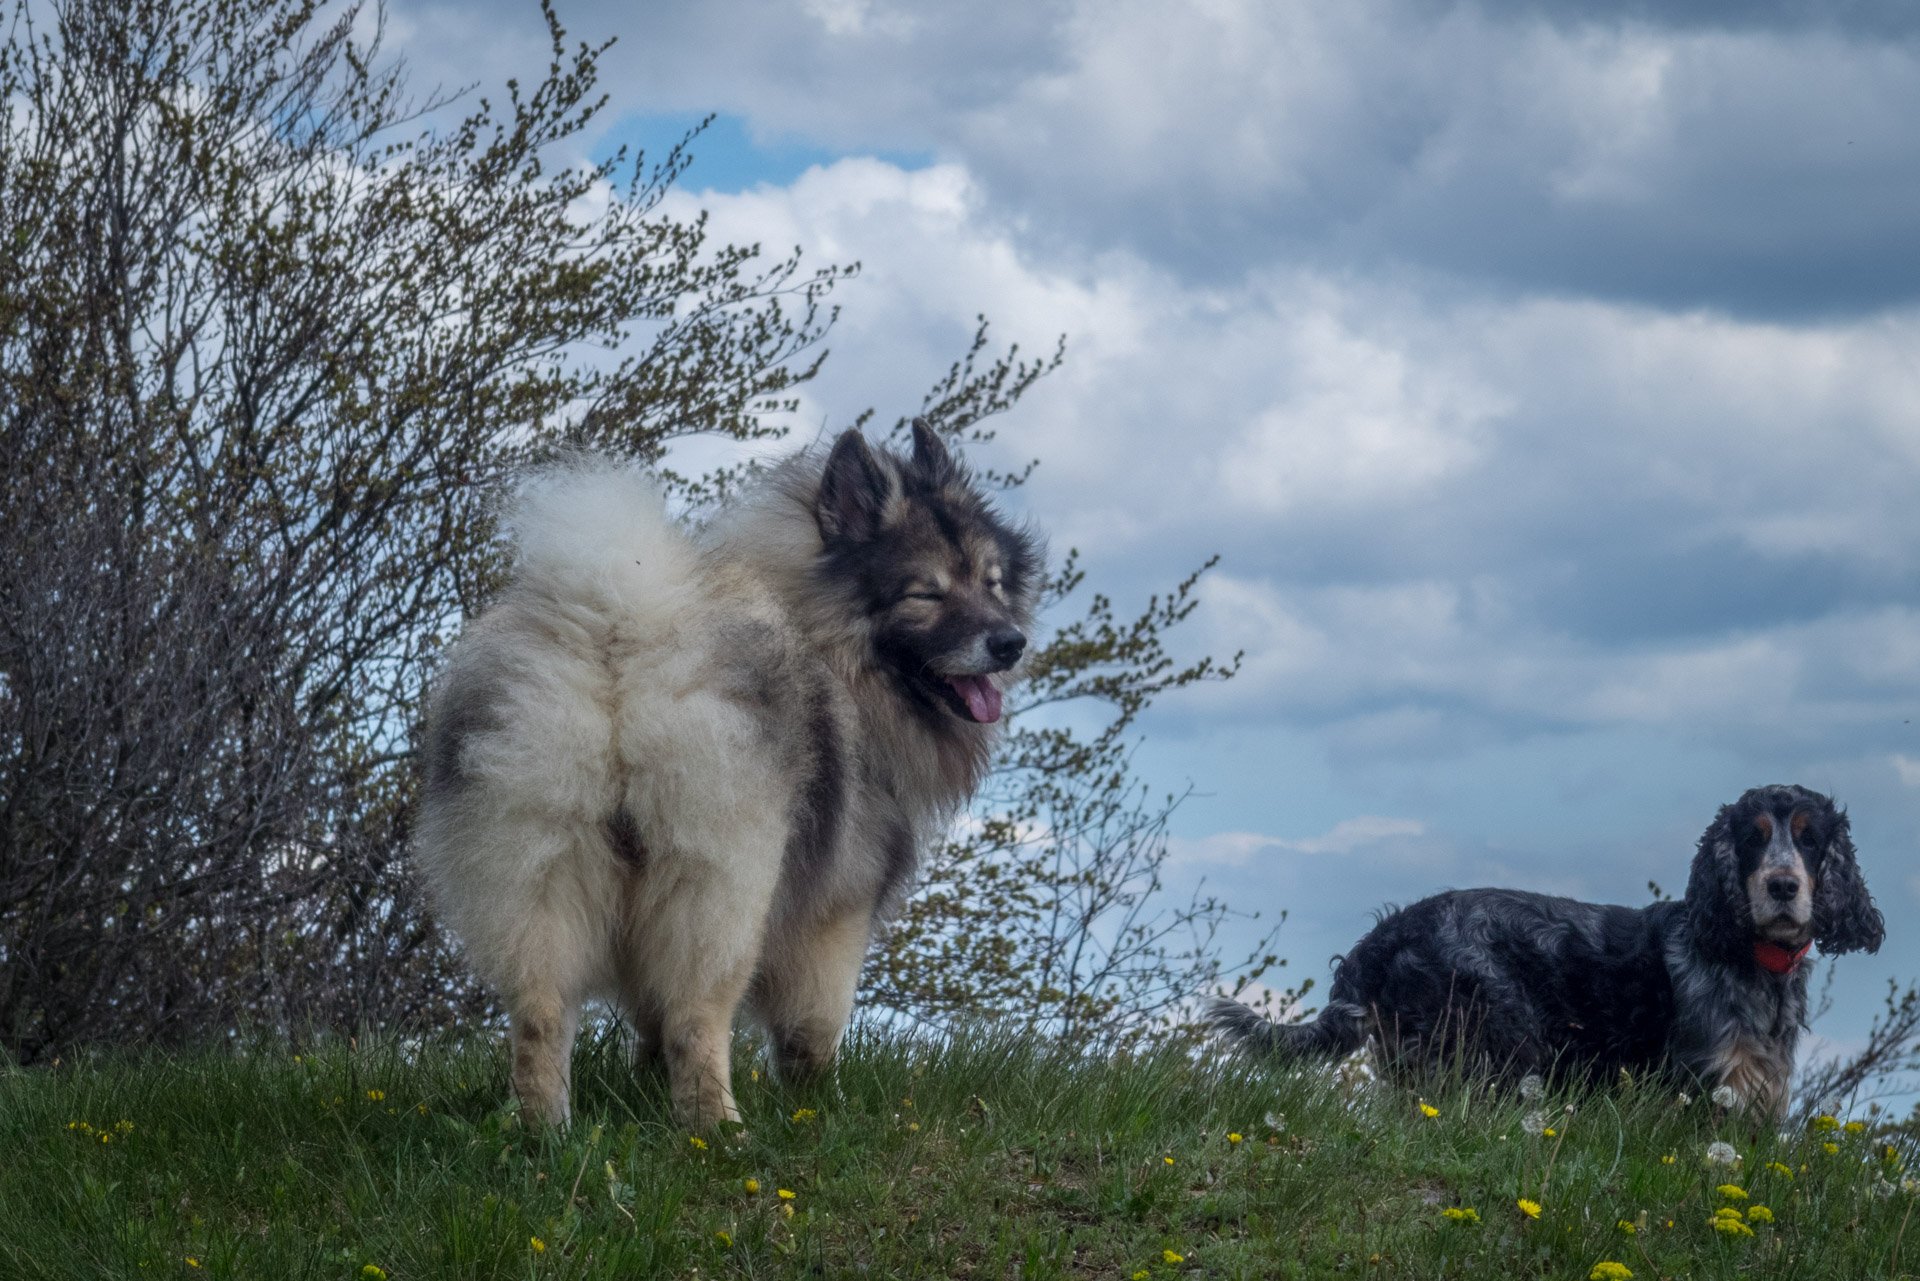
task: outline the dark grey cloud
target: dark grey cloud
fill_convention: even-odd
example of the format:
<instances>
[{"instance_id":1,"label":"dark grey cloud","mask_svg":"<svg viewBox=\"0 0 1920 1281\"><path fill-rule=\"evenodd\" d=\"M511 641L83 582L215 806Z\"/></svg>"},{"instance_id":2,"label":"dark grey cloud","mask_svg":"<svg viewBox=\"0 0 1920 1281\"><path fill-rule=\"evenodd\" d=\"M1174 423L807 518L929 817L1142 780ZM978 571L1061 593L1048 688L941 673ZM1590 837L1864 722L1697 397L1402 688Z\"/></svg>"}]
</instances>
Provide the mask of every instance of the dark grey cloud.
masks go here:
<instances>
[{"instance_id":1,"label":"dark grey cloud","mask_svg":"<svg viewBox=\"0 0 1920 1281\"><path fill-rule=\"evenodd\" d=\"M1541 17L1568 26L1635 24L1680 31L1839 31L1879 39L1907 38L1920 33L1920 11L1896 0L1478 0L1477 7L1492 15L1511 19ZM1450 7L1452 0L1446 0L1435 7Z\"/></svg>"},{"instance_id":2,"label":"dark grey cloud","mask_svg":"<svg viewBox=\"0 0 1920 1281\"><path fill-rule=\"evenodd\" d=\"M1148 35L1091 37L1075 68L962 125L957 149L998 195L1066 243L1093 238L1127 246L1188 274L1225 281L1252 264L1281 261L1369 271L1398 263L1514 288L1783 316L1868 311L1914 298L1920 276L1920 134L1905 126L1920 110L1920 63L1913 49L1828 30L1690 31L1635 26L1558 28L1520 14L1501 22L1472 10L1372 6L1352 17L1238 31L1170 23ZM1120 100L1131 83L1199 104L1196 111L1131 116ZM1235 59L1235 42L1253 42L1256 55Z\"/></svg>"},{"instance_id":3,"label":"dark grey cloud","mask_svg":"<svg viewBox=\"0 0 1920 1281\"><path fill-rule=\"evenodd\" d=\"M1311 6L1046 3L951 6L862 0L734 0L642 7L592 0L563 10L582 38L621 37L606 63L617 118L714 110L744 118L747 133L775 147L939 155L964 163L1032 249L1066 256L1120 247L1193 277L1224 283L1276 262L1368 271L1396 263L1522 291L1546 291L1783 317L1859 313L1920 297L1920 90L1915 9L1897 4L1543 4L1369 0ZM427 79L459 83L545 56L531 6L490 1L458 9L403 3L395 12L433 39L408 42Z\"/></svg>"}]
</instances>

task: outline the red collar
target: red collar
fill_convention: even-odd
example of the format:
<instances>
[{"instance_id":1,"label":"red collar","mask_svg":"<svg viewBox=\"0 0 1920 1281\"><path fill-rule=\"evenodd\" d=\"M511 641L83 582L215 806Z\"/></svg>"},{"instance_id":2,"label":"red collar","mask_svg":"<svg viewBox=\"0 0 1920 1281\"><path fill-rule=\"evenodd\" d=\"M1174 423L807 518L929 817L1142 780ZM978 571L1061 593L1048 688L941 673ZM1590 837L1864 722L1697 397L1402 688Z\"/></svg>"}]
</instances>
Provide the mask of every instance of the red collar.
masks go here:
<instances>
[{"instance_id":1,"label":"red collar","mask_svg":"<svg viewBox=\"0 0 1920 1281\"><path fill-rule=\"evenodd\" d=\"M1769 941L1757 940L1753 946L1755 960L1760 966L1776 974L1787 974L1793 970L1810 949L1811 941L1802 945L1796 950L1790 951L1782 946Z\"/></svg>"}]
</instances>

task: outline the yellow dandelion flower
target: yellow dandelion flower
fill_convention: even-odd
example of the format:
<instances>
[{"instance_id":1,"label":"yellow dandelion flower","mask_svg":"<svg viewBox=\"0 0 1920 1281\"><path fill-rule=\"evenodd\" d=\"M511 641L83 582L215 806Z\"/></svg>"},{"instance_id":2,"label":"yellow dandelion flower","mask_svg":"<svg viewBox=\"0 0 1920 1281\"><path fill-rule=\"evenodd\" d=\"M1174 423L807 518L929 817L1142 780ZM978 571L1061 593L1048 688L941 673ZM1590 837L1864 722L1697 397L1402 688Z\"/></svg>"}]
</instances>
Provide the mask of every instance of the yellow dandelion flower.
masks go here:
<instances>
[{"instance_id":1,"label":"yellow dandelion flower","mask_svg":"<svg viewBox=\"0 0 1920 1281\"><path fill-rule=\"evenodd\" d=\"M384 1270L373 1264L367 1264L362 1267L359 1275L367 1281L386 1281L387 1275Z\"/></svg>"},{"instance_id":2,"label":"yellow dandelion flower","mask_svg":"<svg viewBox=\"0 0 1920 1281\"><path fill-rule=\"evenodd\" d=\"M744 1187L745 1191L751 1194L759 1193L760 1187L756 1179L751 1178L744 1179Z\"/></svg>"},{"instance_id":3,"label":"yellow dandelion flower","mask_svg":"<svg viewBox=\"0 0 1920 1281\"><path fill-rule=\"evenodd\" d=\"M1557 1131L1552 1128L1545 1128L1543 1132L1544 1137L1557 1137Z\"/></svg>"},{"instance_id":4,"label":"yellow dandelion flower","mask_svg":"<svg viewBox=\"0 0 1920 1281\"><path fill-rule=\"evenodd\" d=\"M198 1269L202 1265L194 1258L189 1256L184 1259L187 1266Z\"/></svg>"},{"instance_id":5,"label":"yellow dandelion flower","mask_svg":"<svg viewBox=\"0 0 1920 1281\"><path fill-rule=\"evenodd\" d=\"M1440 1109L1421 1101L1420 1106L1420 1111L1426 1117L1430 1118L1437 1117L1440 1113Z\"/></svg>"},{"instance_id":6,"label":"yellow dandelion flower","mask_svg":"<svg viewBox=\"0 0 1920 1281\"><path fill-rule=\"evenodd\" d=\"M111 1144L113 1136L110 1132L102 1131L99 1136L99 1139L102 1144Z\"/></svg>"},{"instance_id":7,"label":"yellow dandelion flower","mask_svg":"<svg viewBox=\"0 0 1920 1281\"><path fill-rule=\"evenodd\" d=\"M718 1230L715 1234L716 1238L722 1246L730 1247L732 1243L732 1239L727 1231L723 1230Z\"/></svg>"},{"instance_id":8,"label":"yellow dandelion flower","mask_svg":"<svg viewBox=\"0 0 1920 1281\"><path fill-rule=\"evenodd\" d=\"M1147 1281L1150 1275L1148 1270L1139 1270L1132 1274L1131 1281Z\"/></svg>"},{"instance_id":9,"label":"yellow dandelion flower","mask_svg":"<svg viewBox=\"0 0 1920 1281\"><path fill-rule=\"evenodd\" d=\"M1790 1179L1792 1178L1793 1172L1789 1167L1782 1163L1775 1161L1767 1164L1764 1168L1769 1171L1772 1171Z\"/></svg>"},{"instance_id":10,"label":"yellow dandelion flower","mask_svg":"<svg viewBox=\"0 0 1920 1281\"><path fill-rule=\"evenodd\" d=\"M1676 1163L1676 1156L1670 1154L1662 1157L1662 1163L1666 1165L1671 1165Z\"/></svg>"},{"instance_id":11,"label":"yellow dandelion flower","mask_svg":"<svg viewBox=\"0 0 1920 1281\"><path fill-rule=\"evenodd\" d=\"M1837 1144L1832 1142L1827 1142L1822 1145L1823 1149L1827 1154L1832 1155L1838 1154L1839 1148Z\"/></svg>"},{"instance_id":12,"label":"yellow dandelion flower","mask_svg":"<svg viewBox=\"0 0 1920 1281\"><path fill-rule=\"evenodd\" d=\"M800 1108L793 1114L791 1120L795 1122L810 1122L816 1119L817 1113L814 1109L806 1108Z\"/></svg>"},{"instance_id":13,"label":"yellow dandelion flower","mask_svg":"<svg viewBox=\"0 0 1920 1281\"><path fill-rule=\"evenodd\" d=\"M1179 1264L1184 1261L1184 1257L1170 1249L1165 1249L1163 1252L1163 1262L1169 1265Z\"/></svg>"},{"instance_id":14,"label":"yellow dandelion flower","mask_svg":"<svg viewBox=\"0 0 1920 1281\"><path fill-rule=\"evenodd\" d=\"M1519 1210L1530 1219L1538 1219L1542 1209L1539 1203L1523 1198L1516 1201Z\"/></svg>"},{"instance_id":15,"label":"yellow dandelion flower","mask_svg":"<svg viewBox=\"0 0 1920 1281\"><path fill-rule=\"evenodd\" d=\"M1717 1186L1716 1190L1722 1197L1732 1200L1748 1200L1748 1193L1736 1185L1726 1184Z\"/></svg>"},{"instance_id":16,"label":"yellow dandelion flower","mask_svg":"<svg viewBox=\"0 0 1920 1281\"><path fill-rule=\"evenodd\" d=\"M1171 1156L1163 1157L1164 1164L1171 1166L1175 1164L1175 1161Z\"/></svg>"},{"instance_id":17,"label":"yellow dandelion flower","mask_svg":"<svg viewBox=\"0 0 1920 1281\"><path fill-rule=\"evenodd\" d=\"M1243 1140L1243 1136L1238 1133L1229 1133L1227 1138L1230 1145L1239 1145Z\"/></svg>"},{"instance_id":18,"label":"yellow dandelion flower","mask_svg":"<svg viewBox=\"0 0 1920 1281\"><path fill-rule=\"evenodd\" d=\"M538 1236L529 1237L529 1245L534 1254L543 1254L547 1248L545 1243Z\"/></svg>"},{"instance_id":19,"label":"yellow dandelion flower","mask_svg":"<svg viewBox=\"0 0 1920 1281\"><path fill-rule=\"evenodd\" d=\"M1754 1205L1747 1210L1746 1216L1749 1221L1770 1223L1774 1221L1774 1215L1768 1207L1759 1205Z\"/></svg>"},{"instance_id":20,"label":"yellow dandelion flower","mask_svg":"<svg viewBox=\"0 0 1920 1281\"><path fill-rule=\"evenodd\" d=\"M689 1136L689 1140L690 1144L694 1149L703 1151L708 1149L708 1145L704 1140L697 1136Z\"/></svg>"},{"instance_id":21,"label":"yellow dandelion flower","mask_svg":"<svg viewBox=\"0 0 1920 1281\"><path fill-rule=\"evenodd\" d=\"M760 1079L760 1075L756 1068L750 1071L750 1077L752 1081L756 1082Z\"/></svg>"},{"instance_id":22,"label":"yellow dandelion flower","mask_svg":"<svg viewBox=\"0 0 1920 1281\"><path fill-rule=\"evenodd\" d=\"M1637 1234L1637 1226L1633 1221L1622 1219L1617 1222L1617 1227L1622 1231L1630 1235Z\"/></svg>"},{"instance_id":23,"label":"yellow dandelion flower","mask_svg":"<svg viewBox=\"0 0 1920 1281\"><path fill-rule=\"evenodd\" d=\"M1631 1281L1634 1274L1625 1265L1612 1261L1602 1261L1595 1264L1589 1274L1589 1281Z\"/></svg>"},{"instance_id":24,"label":"yellow dandelion flower","mask_svg":"<svg viewBox=\"0 0 1920 1281\"><path fill-rule=\"evenodd\" d=\"M917 1122L910 1122L907 1127L910 1132L917 1132L920 1128Z\"/></svg>"},{"instance_id":25,"label":"yellow dandelion flower","mask_svg":"<svg viewBox=\"0 0 1920 1281\"><path fill-rule=\"evenodd\" d=\"M1713 1228L1724 1235L1731 1236L1745 1235L1750 1236L1754 1235L1752 1229L1737 1218L1725 1218L1717 1216L1709 1221Z\"/></svg>"},{"instance_id":26,"label":"yellow dandelion flower","mask_svg":"<svg viewBox=\"0 0 1920 1281\"><path fill-rule=\"evenodd\" d=\"M1842 1127L1845 1132L1854 1134L1863 1133L1866 1128L1865 1122L1854 1120L1848 1122Z\"/></svg>"},{"instance_id":27,"label":"yellow dandelion flower","mask_svg":"<svg viewBox=\"0 0 1920 1281\"><path fill-rule=\"evenodd\" d=\"M1453 1222L1463 1224L1479 1223L1480 1219L1475 1209L1468 1207L1448 1207L1442 1210L1443 1217Z\"/></svg>"},{"instance_id":28,"label":"yellow dandelion flower","mask_svg":"<svg viewBox=\"0 0 1920 1281\"><path fill-rule=\"evenodd\" d=\"M378 1102L384 1099L384 1092L378 1089L370 1089L366 1092L368 1098L373 1101Z\"/></svg>"},{"instance_id":29,"label":"yellow dandelion flower","mask_svg":"<svg viewBox=\"0 0 1920 1281\"><path fill-rule=\"evenodd\" d=\"M1814 1118L1810 1123L1810 1127L1816 1130L1827 1131L1840 1129L1840 1124L1835 1116L1823 1115Z\"/></svg>"},{"instance_id":30,"label":"yellow dandelion flower","mask_svg":"<svg viewBox=\"0 0 1920 1281\"><path fill-rule=\"evenodd\" d=\"M914 1106L914 1102L912 1098L907 1098L902 1101L902 1107L911 1108Z\"/></svg>"},{"instance_id":31,"label":"yellow dandelion flower","mask_svg":"<svg viewBox=\"0 0 1920 1281\"><path fill-rule=\"evenodd\" d=\"M784 1201L791 1201L795 1199L795 1193L786 1189L777 1189L777 1196Z\"/></svg>"}]
</instances>

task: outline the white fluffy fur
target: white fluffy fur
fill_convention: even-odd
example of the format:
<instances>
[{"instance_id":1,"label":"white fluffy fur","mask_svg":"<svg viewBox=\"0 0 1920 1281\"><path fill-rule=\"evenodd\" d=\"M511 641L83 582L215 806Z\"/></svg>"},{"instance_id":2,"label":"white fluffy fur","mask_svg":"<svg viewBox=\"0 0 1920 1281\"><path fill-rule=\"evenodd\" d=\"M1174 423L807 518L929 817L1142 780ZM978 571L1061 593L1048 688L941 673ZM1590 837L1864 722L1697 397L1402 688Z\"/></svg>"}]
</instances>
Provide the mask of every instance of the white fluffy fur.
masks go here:
<instances>
[{"instance_id":1,"label":"white fluffy fur","mask_svg":"<svg viewBox=\"0 0 1920 1281\"><path fill-rule=\"evenodd\" d=\"M821 593L809 566L821 549L810 506L819 487L820 458L802 456L698 541L668 518L656 487L636 473L586 459L545 472L524 485L509 517L519 556L513 585L464 632L439 683L429 721L427 787L419 825L418 857L440 911L511 1015L515 1086L531 1112L557 1122L569 1116L568 1056L583 1002L606 998L631 1020L643 1049L665 1056L677 1111L690 1125L737 1118L727 1058L733 1015L744 999L798 1065L830 1060L849 1016L872 921L889 884L885 849L922 838L971 791L992 742L989 726L957 725L939 734L908 727L862 663L859 623ZM830 768L849 781L832 857L800 874L782 863L810 772ZM630 815L626 846L616 820Z\"/></svg>"}]
</instances>

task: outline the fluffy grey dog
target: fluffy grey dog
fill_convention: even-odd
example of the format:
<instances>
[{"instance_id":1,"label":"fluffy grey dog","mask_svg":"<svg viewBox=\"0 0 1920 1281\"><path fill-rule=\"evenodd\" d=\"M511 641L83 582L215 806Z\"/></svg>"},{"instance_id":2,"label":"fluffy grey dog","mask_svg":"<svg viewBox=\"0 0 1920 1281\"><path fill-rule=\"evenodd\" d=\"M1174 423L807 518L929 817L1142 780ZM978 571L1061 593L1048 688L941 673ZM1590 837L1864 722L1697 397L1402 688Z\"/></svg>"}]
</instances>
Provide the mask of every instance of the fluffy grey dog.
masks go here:
<instances>
[{"instance_id":1,"label":"fluffy grey dog","mask_svg":"<svg viewBox=\"0 0 1920 1281\"><path fill-rule=\"evenodd\" d=\"M697 536L669 519L651 481L601 460L575 460L532 477L509 515L518 557L512 584L455 646L430 708L417 852L436 904L511 1015L514 1086L531 1113L557 1123L569 1117L569 1054L583 1002L606 998L628 1019L644 1052L665 1057L677 1115L689 1126L739 1118L730 1087L729 1030L742 1003L768 1033L778 1071L798 1077L829 1063L845 1028L873 927L909 887L921 845L970 797L991 757L1005 687L1015 679L1039 589L1043 555L1034 535L998 517L931 428L915 422L911 458L869 446L856 431L785 462Z\"/></svg>"}]
</instances>

